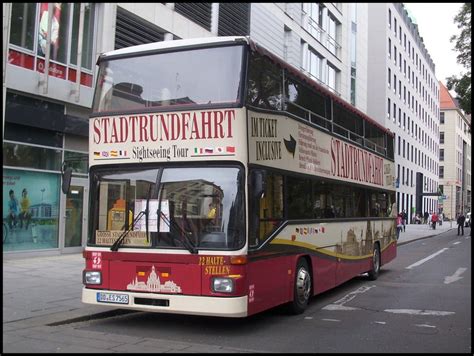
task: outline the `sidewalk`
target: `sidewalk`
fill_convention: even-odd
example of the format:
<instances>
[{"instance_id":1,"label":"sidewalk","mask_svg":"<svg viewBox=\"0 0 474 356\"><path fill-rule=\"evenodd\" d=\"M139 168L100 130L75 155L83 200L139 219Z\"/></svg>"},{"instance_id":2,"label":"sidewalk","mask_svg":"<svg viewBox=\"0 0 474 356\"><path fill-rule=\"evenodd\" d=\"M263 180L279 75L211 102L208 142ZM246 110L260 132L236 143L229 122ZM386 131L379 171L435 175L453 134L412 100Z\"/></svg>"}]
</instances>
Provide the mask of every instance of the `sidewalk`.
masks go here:
<instances>
[{"instance_id":1,"label":"sidewalk","mask_svg":"<svg viewBox=\"0 0 474 356\"><path fill-rule=\"evenodd\" d=\"M451 222L447 221L443 221L442 225L437 224L436 228L434 231L429 224L412 224L406 225L406 232L400 232L399 240L398 241L398 245L402 245L415 240L431 237L450 230L453 229L457 229L457 224L453 220L451 228Z\"/></svg>"},{"instance_id":2,"label":"sidewalk","mask_svg":"<svg viewBox=\"0 0 474 356\"><path fill-rule=\"evenodd\" d=\"M82 304L81 300L83 260L82 253L21 259L8 258L3 260L3 352L142 352L150 349L149 344L159 345L153 348L154 352L256 352L252 350L223 348L217 345L201 345L182 342L174 343L167 340L150 339L137 337L117 338L111 334L78 330L69 324L64 324L57 326L46 326L66 320L86 321L91 315L112 311L110 308ZM434 230L427 225L406 225L406 232L401 232L398 244L402 245L412 241L433 236L451 230L450 222L444 222ZM452 228L456 229L457 225L453 223Z\"/></svg>"}]
</instances>

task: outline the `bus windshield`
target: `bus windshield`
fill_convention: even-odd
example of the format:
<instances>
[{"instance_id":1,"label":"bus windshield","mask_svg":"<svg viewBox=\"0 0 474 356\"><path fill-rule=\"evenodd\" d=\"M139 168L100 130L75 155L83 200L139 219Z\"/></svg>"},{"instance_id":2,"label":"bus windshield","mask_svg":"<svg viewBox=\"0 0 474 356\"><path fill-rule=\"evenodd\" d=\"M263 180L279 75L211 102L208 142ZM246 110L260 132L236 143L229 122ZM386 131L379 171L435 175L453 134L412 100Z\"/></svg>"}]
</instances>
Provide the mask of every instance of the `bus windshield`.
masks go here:
<instances>
[{"instance_id":1,"label":"bus windshield","mask_svg":"<svg viewBox=\"0 0 474 356\"><path fill-rule=\"evenodd\" d=\"M104 60L99 65L99 75L93 105L93 113L116 112L121 113L131 111L151 110L171 106L189 106L235 104L240 102L240 92L242 78L243 46L228 46L221 47L187 50L175 52L168 52Z\"/></svg>"},{"instance_id":2,"label":"bus windshield","mask_svg":"<svg viewBox=\"0 0 474 356\"><path fill-rule=\"evenodd\" d=\"M242 179L241 169L236 167L219 167L167 168L125 168L112 170L108 168L94 169L91 173L92 181L92 223L88 243L103 246L111 246L123 233L127 232L121 247L172 248L194 251L198 249L208 249L233 250L243 247L245 240Z\"/></svg>"}]
</instances>

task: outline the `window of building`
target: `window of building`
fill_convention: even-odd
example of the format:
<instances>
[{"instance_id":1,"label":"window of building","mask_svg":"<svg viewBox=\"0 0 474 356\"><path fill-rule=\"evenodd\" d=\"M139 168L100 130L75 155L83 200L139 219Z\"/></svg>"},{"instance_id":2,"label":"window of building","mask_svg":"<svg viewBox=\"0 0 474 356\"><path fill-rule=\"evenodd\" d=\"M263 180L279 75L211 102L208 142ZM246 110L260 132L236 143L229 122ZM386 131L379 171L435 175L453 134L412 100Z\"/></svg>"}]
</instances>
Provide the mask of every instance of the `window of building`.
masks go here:
<instances>
[{"instance_id":1,"label":"window of building","mask_svg":"<svg viewBox=\"0 0 474 356\"><path fill-rule=\"evenodd\" d=\"M89 3L84 5L84 20L83 27L82 50L81 66L88 69L92 70L95 63L93 60L95 58L95 54L93 53L94 23L95 16L94 12L96 7ZM71 45L71 64L77 65L77 52L79 33L79 24L81 3L73 3L73 19Z\"/></svg>"},{"instance_id":2,"label":"window of building","mask_svg":"<svg viewBox=\"0 0 474 356\"><path fill-rule=\"evenodd\" d=\"M16 201L17 211L17 216L10 216L6 219L6 223L9 229L14 231L10 240L4 241L3 248L4 251L21 251L35 249L49 249L58 247L60 184L60 174L42 172L11 169L4 169L3 174L3 211L9 211L10 201ZM21 214L21 210L26 207L30 214Z\"/></svg>"},{"instance_id":3,"label":"window of building","mask_svg":"<svg viewBox=\"0 0 474 356\"><path fill-rule=\"evenodd\" d=\"M337 92L337 91L336 82L337 84L336 77L336 69L332 66L329 64L327 64L327 85L332 89Z\"/></svg>"},{"instance_id":4,"label":"window of building","mask_svg":"<svg viewBox=\"0 0 474 356\"><path fill-rule=\"evenodd\" d=\"M444 112L440 112L440 124L444 124L445 122L445 114Z\"/></svg>"},{"instance_id":5,"label":"window of building","mask_svg":"<svg viewBox=\"0 0 474 356\"><path fill-rule=\"evenodd\" d=\"M79 35L82 36L82 50L81 67L86 70L87 74L83 72L81 76L81 83L91 87L93 82L92 73L95 59L94 44L95 22L95 4L50 3L13 3L10 38L11 45L9 54L10 64L34 70L43 71L48 42L47 34L50 4L52 9L52 19L50 43L50 75L62 79L76 80L76 68L69 70L77 65L77 50ZM79 23L81 6L84 6L84 23L83 32L79 34Z\"/></svg>"},{"instance_id":6,"label":"window of building","mask_svg":"<svg viewBox=\"0 0 474 356\"><path fill-rule=\"evenodd\" d=\"M440 166L439 169L439 178L444 178L444 166Z\"/></svg>"},{"instance_id":7,"label":"window of building","mask_svg":"<svg viewBox=\"0 0 474 356\"><path fill-rule=\"evenodd\" d=\"M313 50L309 48L309 61L308 66L309 70L308 70L311 75L320 81L322 80L321 76L322 62L322 56L321 56Z\"/></svg>"},{"instance_id":8,"label":"window of building","mask_svg":"<svg viewBox=\"0 0 474 356\"><path fill-rule=\"evenodd\" d=\"M444 161L444 149L440 149L439 152L439 159L440 161Z\"/></svg>"},{"instance_id":9,"label":"window of building","mask_svg":"<svg viewBox=\"0 0 474 356\"><path fill-rule=\"evenodd\" d=\"M10 39L10 43L31 51L34 49L35 29L35 24L37 8L37 3L13 3L11 10L11 20Z\"/></svg>"},{"instance_id":10,"label":"window of building","mask_svg":"<svg viewBox=\"0 0 474 356\"><path fill-rule=\"evenodd\" d=\"M440 144L444 144L444 132L440 132Z\"/></svg>"}]
</instances>

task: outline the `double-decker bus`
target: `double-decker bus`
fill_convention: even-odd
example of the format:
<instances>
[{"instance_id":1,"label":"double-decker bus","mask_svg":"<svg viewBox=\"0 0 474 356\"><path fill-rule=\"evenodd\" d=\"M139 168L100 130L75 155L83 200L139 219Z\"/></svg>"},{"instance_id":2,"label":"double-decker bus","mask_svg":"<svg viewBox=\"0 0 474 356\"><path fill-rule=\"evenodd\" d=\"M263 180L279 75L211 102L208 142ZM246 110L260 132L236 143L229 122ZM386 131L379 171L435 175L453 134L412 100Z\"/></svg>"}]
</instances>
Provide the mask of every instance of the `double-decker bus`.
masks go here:
<instances>
[{"instance_id":1,"label":"double-decker bus","mask_svg":"<svg viewBox=\"0 0 474 356\"><path fill-rule=\"evenodd\" d=\"M293 313L303 313L311 297L364 273L371 279L377 278L380 267L396 257L394 166L393 136L389 131L318 83L283 61L247 37L219 37L160 42L126 48L102 54L98 61L99 71L90 124L90 207L87 245L83 253L85 260L82 297L84 303L154 312L233 317L245 317L285 303Z\"/></svg>"}]
</instances>

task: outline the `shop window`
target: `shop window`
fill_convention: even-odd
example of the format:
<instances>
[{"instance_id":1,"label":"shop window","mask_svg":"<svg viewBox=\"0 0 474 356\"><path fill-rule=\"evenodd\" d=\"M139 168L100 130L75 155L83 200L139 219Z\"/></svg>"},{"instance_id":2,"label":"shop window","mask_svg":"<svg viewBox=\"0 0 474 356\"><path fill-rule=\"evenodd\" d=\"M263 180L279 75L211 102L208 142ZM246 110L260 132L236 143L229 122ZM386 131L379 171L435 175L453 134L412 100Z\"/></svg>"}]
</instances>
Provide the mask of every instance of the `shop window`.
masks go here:
<instances>
[{"instance_id":1,"label":"shop window","mask_svg":"<svg viewBox=\"0 0 474 356\"><path fill-rule=\"evenodd\" d=\"M12 48L9 54L9 63L30 69L34 69L34 63L37 63L36 68L40 72L44 70L44 60L46 56L48 39L49 3L12 3L12 17L10 37L10 43L23 49L36 54L42 58L37 62L35 57ZM50 71L51 75L64 79L75 81L75 72L56 63L77 65L77 50L81 4L52 3L52 16L50 46L50 60L54 63L50 65L56 66L55 71ZM82 55L81 66L86 69L93 70L95 54L94 52L95 4L84 4L85 9L84 16ZM83 85L92 86L92 76L83 74L81 80Z\"/></svg>"},{"instance_id":2,"label":"shop window","mask_svg":"<svg viewBox=\"0 0 474 356\"><path fill-rule=\"evenodd\" d=\"M62 158L61 157L61 149L52 149L34 146L30 146L8 142L4 142L3 147L3 164L9 166L21 167L56 171L60 171Z\"/></svg>"},{"instance_id":3,"label":"shop window","mask_svg":"<svg viewBox=\"0 0 474 356\"><path fill-rule=\"evenodd\" d=\"M7 169L3 170L3 220L4 232L3 251L16 251L58 248L59 201L59 195L60 176L56 174Z\"/></svg>"},{"instance_id":4,"label":"shop window","mask_svg":"<svg viewBox=\"0 0 474 356\"><path fill-rule=\"evenodd\" d=\"M79 152L65 151L64 152L64 161L66 165L66 168L72 168L73 172L74 173L78 173L87 174L88 172L88 154Z\"/></svg>"},{"instance_id":5,"label":"shop window","mask_svg":"<svg viewBox=\"0 0 474 356\"><path fill-rule=\"evenodd\" d=\"M67 63L67 53L69 34L69 17L70 11L67 3L54 3L53 10L51 32L50 59L56 61L63 63ZM47 47L48 18L49 4L47 3L40 3L40 17L38 31L38 55L42 56L46 55Z\"/></svg>"},{"instance_id":6,"label":"shop window","mask_svg":"<svg viewBox=\"0 0 474 356\"><path fill-rule=\"evenodd\" d=\"M95 7L91 4L85 4L84 15L82 52L81 67L86 68L91 70L93 63L92 61L94 57L93 48L94 22L94 11ZM80 14L80 3L75 3L73 9L73 20L71 44L71 58L70 60L71 64L77 65L77 57L78 37Z\"/></svg>"},{"instance_id":7,"label":"shop window","mask_svg":"<svg viewBox=\"0 0 474 356\"><path fill-rule=\"evenodd\" d=\"M10 43L19 46L28 50L33 51L34 45L34 36L36 13L37 4L33 3L12 3L11 16Z\"/></svg>"}]
</instances>

